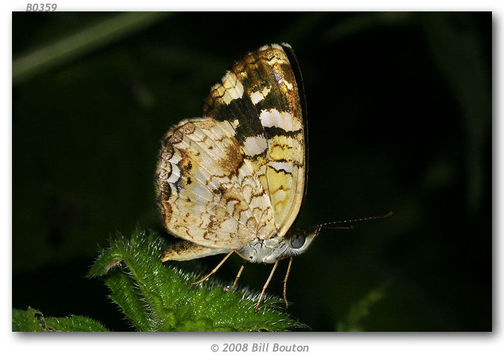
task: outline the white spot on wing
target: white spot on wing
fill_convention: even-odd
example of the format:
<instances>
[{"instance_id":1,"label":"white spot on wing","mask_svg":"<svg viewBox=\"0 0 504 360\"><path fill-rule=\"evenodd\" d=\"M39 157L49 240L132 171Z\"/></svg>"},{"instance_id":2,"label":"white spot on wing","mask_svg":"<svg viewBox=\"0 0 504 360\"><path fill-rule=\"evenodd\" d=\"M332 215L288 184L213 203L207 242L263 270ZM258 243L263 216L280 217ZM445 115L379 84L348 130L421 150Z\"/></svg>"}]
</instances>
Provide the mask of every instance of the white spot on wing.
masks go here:
<instances>
[{"instance_id":1,"label":"white spot on wing","mask_svg":"<svg viewBox=\"0 0 504 360\"><path fill-rule=\"evenodd\" d=\"M166 180L170 183L175 183L180 177L180 170L178 166L174 165L172 167L172 171L168 179Z\"/></svg>"},{"instance_id":2,"label":"white spot on wing","mask_svg":"<svg viewBox=\"0 0 504 360\"><path fill-rule=\"evenodd\" d=\"M264 99L264 97L261 92L254 92L252 93L251 94L251 100L254 105L258 103L259 102Z\"/></svg>"},{"instance_id":3,"label":"white spot on wing","mask_svg":"<svg viewBox=\"0 0 504 360\"><path fill-rule=\"evenodd\" d=\"M178 164L182 158L178 152L175 152L171 158L169 159L170 163L174 164Z\"/></svg>"},{"instance_id":4,"label":"white spot on wing","mask_svg":"<svg viewBox=\"0 0 504 360\"><path fill-rule=\"evenodd\" d=\"M224 103L229 104L232 100L242 98L244 91L243 85L238 79L234 73L228 71L222 79L222 85L225 89L223 94L222 99Z\"/></svg>"},{"instance_id":5,"label":"white spot on wing","mask_svg":"<svg viewBox=\"0 0 504 360\"><path fill-rule=\"evenodd\" d=\"M237 128L239 124L239 120L235 120L231 122L232 127L235 129Z\"/></svg>"},{"instance_id":6,"label":"white spot on wing","mask_svg":"<svg viewBox=\"0 0 504 360\"><path fill-rule=\"evenodd\" d=\"M286 112L280 112L274 108L269 110L262 110L260 116L261 124L265 127L275 127L280 128L286 131L296 131L301 129L301 125L298 119L293 117L290 113Z\"/></svg>"},{"instance_id":7,"label":"white spot on wing","mask_svg":"<svg viewBox=\"0 0 504 360\"><path fill-rule=\"evenodd\" d=\"M250 96L251 96L251 100L254 105L263 100L264 100L271 90L271 86L267 86L269 87L265 87L259 91L251 93Z\"/></svg>"},{"instance_id":8,"label":"white spot on wing","mask_svg":"<svg viewBox=\"0 0 504 360\"><path fill-rule=\"evenodd\" d=\"M252 156L260 154L264 152L267 148L267 143L266 139L262 136L258 136L254 137L247 137L244 142L244 146L246 154Z\"/></svg>"},{"instance_id":9,"label":"white spot on wing","mask_svg":"<svg viewBox=\"0 0 504 360\"><path fill-rule=\"evenodd\" d=\"M292 163L276 162L269 162L268 165L269 166L278 171L283 170L289 173L291 173L293 172L293 168Z\"/></svg>"},{"instance_id":10,"label":"white spot on wing","mask_svg":"<svg viewBox=\"0 0 504 360\"><path fill-rule=\"evenodd\" d=\"M284 79L283 78L281 82L279 83L284 84L285 84L289 90L292 90L293 89L293 85Z\"/></svg>"}]
</instances>

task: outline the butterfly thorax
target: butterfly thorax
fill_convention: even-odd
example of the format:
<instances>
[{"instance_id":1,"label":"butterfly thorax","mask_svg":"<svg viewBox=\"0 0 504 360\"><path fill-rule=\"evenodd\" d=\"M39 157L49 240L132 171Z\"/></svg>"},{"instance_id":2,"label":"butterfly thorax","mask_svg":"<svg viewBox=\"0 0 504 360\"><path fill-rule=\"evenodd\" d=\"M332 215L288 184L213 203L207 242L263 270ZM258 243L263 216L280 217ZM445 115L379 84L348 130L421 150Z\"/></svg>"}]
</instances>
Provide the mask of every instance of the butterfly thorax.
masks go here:
<instances>
[{"instance_id":1,"label":"butterfly thorax","mask_svg":"<svg viewBox=\"0 0 504 360\"><path fill-rule=\"evenodd\" d=\"M256 239L249 243L245 246L239 250L239 254L248 261L255 263L274 263L278 258L283 257L289 247L287 241L282 237L276 237L266 240Z\"/></svg>"},{"instance_id":2,"label":"butterfly thorax","mask_svg":"<svg viewBox=\"0 0 504 360\"><path fill-rule=\"evenodd\" d=\"M265 240L259 239L255 239L240 249L238 251L241 256L248 261L255 263L273 263L277 260L301 254L306 251L308 247L319 232L319 228L315 227L307 230L297 229L290 231L283 237L277 236Z\"/></svg>"}]
</instances>

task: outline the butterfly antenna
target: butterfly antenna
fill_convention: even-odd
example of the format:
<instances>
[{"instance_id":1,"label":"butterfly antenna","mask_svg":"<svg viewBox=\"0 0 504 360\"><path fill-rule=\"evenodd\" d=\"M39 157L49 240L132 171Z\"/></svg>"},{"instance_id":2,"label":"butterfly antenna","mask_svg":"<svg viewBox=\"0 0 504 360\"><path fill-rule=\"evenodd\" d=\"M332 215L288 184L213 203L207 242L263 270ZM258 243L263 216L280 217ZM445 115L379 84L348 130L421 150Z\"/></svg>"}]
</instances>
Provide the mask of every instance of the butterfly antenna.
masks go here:
<instances>
[{"instance_id":1,"label":"butterfly antenna","mask_svg":"<svg viewBox=\"0 0 504 360\"><path fill-rule=\"evenodd\" d=\"M394 212L390 211L389 212L383 215L373 216L361 218L350 219L346 220L334 221L323 223L315 226L319 231L323 228L338 229L351 230L355 227L351 226L353 225L343 226L334 227L330 225L345 224L351 224L373 220L386 218L392 216Z\"/></svg>"}]
</instances>

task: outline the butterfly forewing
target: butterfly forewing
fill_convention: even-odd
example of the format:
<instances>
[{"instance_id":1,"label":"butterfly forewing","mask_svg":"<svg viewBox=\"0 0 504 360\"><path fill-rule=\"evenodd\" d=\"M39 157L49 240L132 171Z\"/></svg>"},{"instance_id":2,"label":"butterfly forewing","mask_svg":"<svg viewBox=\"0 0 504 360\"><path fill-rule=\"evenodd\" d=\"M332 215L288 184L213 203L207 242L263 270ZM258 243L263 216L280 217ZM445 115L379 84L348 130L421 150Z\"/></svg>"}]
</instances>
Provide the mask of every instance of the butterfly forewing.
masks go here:
<instances>
[{"instance_id":1,"label":"butterfly forewing","mask_svg":"<svg viewBox=\"0 0 504 360\"><path fill-rule=\"evenodd\" d=\"M287 232L296 218L302 203L305 186L305 131L298 84L290 61L285 51L293 52L289 45L274 45L261 47L258 51L249 54L235 64L219 83L214 86L205 102L203 113L217 120L238 119L235 124L236 136L246 156L252 163L261 183L269 195L273 209L277 235L282 236Z\"/></svg>"}]
</instances>

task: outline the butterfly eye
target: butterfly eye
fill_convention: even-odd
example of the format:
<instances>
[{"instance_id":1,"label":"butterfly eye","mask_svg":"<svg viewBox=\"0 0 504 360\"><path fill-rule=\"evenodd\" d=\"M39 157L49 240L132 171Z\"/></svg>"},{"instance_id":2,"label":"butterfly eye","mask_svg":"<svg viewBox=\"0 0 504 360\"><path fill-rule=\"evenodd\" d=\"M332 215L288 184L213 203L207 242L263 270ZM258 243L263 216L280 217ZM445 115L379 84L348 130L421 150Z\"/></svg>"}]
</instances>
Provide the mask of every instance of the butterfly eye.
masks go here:
<instances>
[{"instance_id":1,"label":"butterfly eye","mask_svg":"<svg viewBox=\"0 0 504 360\"><path fill-rule=\"evenodd\" d=\"M303 235L299 234L294 234L290 242L291 247L295 249L299 249L300 248L304 245L305 241L305 237Z\"/></svg>"}]
</instances>

